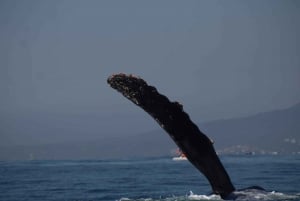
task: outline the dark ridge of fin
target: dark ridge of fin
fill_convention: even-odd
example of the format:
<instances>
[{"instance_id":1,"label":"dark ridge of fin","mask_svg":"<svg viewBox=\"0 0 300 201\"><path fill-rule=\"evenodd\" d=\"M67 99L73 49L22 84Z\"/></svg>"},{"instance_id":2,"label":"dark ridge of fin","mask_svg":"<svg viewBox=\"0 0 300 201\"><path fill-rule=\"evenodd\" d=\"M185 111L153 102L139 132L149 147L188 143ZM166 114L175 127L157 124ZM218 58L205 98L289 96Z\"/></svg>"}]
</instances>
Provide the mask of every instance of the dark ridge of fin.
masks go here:
<instances>
[{"instance_id":1,"label":"dark ridge of fin","mask_svg":"<svg viewBox=\"0 0 300 201\"><path fill-rule=\"evenodd\" d=\"M117 90L134 103L143 109L155 119L158 123L170 136L184 153L190 162L201 172L206 176L211 185L213 192L220 195L224 198L235 190L235 189L226 171L218 157L213 147L211 140L199 130L199 129L190 119L187 113L183 112L183 106L177 102L170 102L168 98L157 91L155 87L149 85L142 79L132 75L120 74L116 74L109 77L107 81L111 87Z\"/></svg>"}]
</instances>

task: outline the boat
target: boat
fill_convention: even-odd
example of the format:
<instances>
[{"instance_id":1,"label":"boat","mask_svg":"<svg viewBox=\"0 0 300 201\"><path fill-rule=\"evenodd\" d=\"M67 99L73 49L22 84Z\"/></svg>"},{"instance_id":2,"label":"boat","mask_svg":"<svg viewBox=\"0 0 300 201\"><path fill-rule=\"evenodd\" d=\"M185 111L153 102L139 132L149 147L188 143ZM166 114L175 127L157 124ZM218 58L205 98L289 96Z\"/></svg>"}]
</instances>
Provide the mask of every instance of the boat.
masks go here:
<instances>
[{"instance_id":1,"label":"boat","mask_svg":"<svg viewBox=\"0 0 300 201\"><path fill-rule=\"evenodd\" d=\"M172 160L177 161L185 161L188 159L185 157L180 156L178 157L173 157Z\"/></svg>"},{"instance_id":2,"label":"boat","mask_svg":"<svg viewBox=\"0 0 300 201\"><path fill-rule=\"evenodd\" d=\"M179 149L177 149L176 153L178 156L172 158L172 160L177 161L183 161L187 160L186 155Z\"/></svg>"}]
</instances>

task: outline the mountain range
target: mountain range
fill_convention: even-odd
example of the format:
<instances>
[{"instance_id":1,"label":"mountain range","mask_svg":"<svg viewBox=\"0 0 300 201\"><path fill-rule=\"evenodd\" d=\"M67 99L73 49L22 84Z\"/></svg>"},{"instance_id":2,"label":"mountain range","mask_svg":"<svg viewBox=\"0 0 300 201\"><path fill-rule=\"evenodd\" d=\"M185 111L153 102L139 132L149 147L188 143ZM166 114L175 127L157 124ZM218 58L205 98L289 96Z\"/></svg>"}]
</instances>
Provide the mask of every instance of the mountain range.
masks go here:
<instances>
[{"instance_id":1,"label":"mountain range","mask_svg":"<svg viewBox=\"0 0 300 201\"><path fill-rule=\"evenodd\" d=\"M280 110L261 113L247 117L213 121L204 123L197 123L199 129L209 137L214 143L215 148L219 153L230 154L256 153L261 154L279 154L300 153L300 103L299 103L289 108ZM162 129L138 135L130 139L131 142L125 139L130 144L135 146L138 153L142 153L144 152L151 155L168 154L172 154L177 147Z\"/></svg>"},{"instance_id":2,"label":"mountain range","mask_svg":"<svg viewBox=\"0 0 300 201\"><path fill-rule=\"evenodd\" d=\"M281 153L285 154L294 153L300 154L300 102L290 108L262 113L246 117L220 120L197 124L201 131L214 141L214 146L218 153L225 154L237 154L258 153L262 154L273 153ZM11 159L97 159L120 158L143 157L169 156L174 155L177 148L175 144L163 129L154 129L154 130L134 135L127 135L116 137L110 137L100 138L96 140L55 143L36 145L0 146L0 160Z\"/></svg>"}]
</instances>

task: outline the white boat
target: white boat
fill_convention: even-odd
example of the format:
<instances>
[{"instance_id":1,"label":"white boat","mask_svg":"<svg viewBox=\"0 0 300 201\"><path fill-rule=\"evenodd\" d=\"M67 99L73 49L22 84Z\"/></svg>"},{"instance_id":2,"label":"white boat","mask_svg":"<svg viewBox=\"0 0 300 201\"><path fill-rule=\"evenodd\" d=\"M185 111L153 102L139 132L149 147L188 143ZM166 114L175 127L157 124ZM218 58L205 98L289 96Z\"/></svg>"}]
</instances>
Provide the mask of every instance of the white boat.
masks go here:
<instances>
[{"instance_id":1,"label":"white boat","mask_svg":"<svg viewBox=\"0 0 300 201\"><path fill-rule=\"evenodd\" d=\"M177 161L184 161L188 159L184 156L180 156L178 157L173 157L172 160Z\"/></svg>"},{"instance_id":2,"label":"white boat","mask_svg":"<svg viewBox=\"0 0 300 201\"><path fill-rule=\"evenodd\" d=\"M178 156L172 158L172 160L176 161L180 161L187 160L187 159L184 153L179 149L178 148L176 152Z\"/></svg>"}]
</instances>

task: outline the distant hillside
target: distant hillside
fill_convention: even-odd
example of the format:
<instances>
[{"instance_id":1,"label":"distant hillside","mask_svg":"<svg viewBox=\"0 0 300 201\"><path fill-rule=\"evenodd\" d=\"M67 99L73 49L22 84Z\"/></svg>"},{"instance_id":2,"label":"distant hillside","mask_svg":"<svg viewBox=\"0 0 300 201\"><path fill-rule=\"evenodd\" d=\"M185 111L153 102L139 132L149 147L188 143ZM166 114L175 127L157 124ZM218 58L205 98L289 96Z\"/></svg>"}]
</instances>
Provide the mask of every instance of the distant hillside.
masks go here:
<instances>
[{"instance_id":1,"label":"distant hillside","mask_svg":"<svg viewBox=\"0 0 300 201\"><path fill-rule=\"evenodd\" d=\"M216 148L219 149L235 145L247 145L269 151L290 152L296 152L300 151L300 103L290 108L269 112L262 113L252 116L243 118L224 120L220 120L202 124L199 125L202 131L211 137L216 143Z\"/></svg>"},{"instance_id":2,"label":"distant hillside","mask_svg":"<svg viewBox=\"0 0 300 201\"><path fill-rule=\"evenodd\" d=\"M169 137L165 134L163 130L155 131L133 136L127 136L108 138L104 138L92 141L76 141L70 142L35 145L4 146L0 146L0 160L18 160L37 159L41 160L46 159L54 160L73 159L106 159L119 158L146 157L150 157L172 155L171 151L175 152L176 146Z\"/></svg>"},{"instance_id":3,"label":"distant hillside","mask_svg":"<svg viewBox=\"0 0 300 201\"><path fill-rule=\"evenodd\" d=\"M233 119L212 121L212 122L198 124L201 131L202 131L215 142L215 148L221 151L228 148L239 147L251 151L263 150L267 152L290 153L300 151L300 103L291 108L263 113L243 118L237 118ZM154 154L160 154L154 151L161 151L161 154L170 154L170 149L175 146L176 146L163 130L137 135L134 139L131 139L131 143L141 145L140 153L150 151Z\"/></svg>"},{"instance_id":4,"label":"distant hillside","mask_svg":"<svg viewBox=\"0 0 300 201\"><path fill-rule=\"evenodd\" d=\"M198 124L199 128L209 137L214 141L216 150L226 153L238 152L240 148L246 151L260 151L285 153L300 152L300 103L290 108L269 112L262 113L249 117L215 121L211 122ZM30 146L16 146L10 147L0 146L0 159L94 159L121 158L151 156L159 156L172 155L177 146L161 128L155 130L131 136L126 135L119 137L108 137L92 141L77 141L65 143Z\"/></svg>"},{"instance_id":5,"label":"distant hillside","mask_svg":"<svg viewBox=\"0 0 300 201\"><path fill-rule=\"evenodd\" d=\"M234 151L240 151L235 149L238 148L250 151L260 151L264 150L267 153L272 152L285 153L300 152L300 103L291 108L263 113L243 118L239 118L224 120L220 120L206 123L198 124L199 128L209 137L214 140L216 150L223 151L229 148L235 147ZM161 155L170 155L172 151L176 148L175 144L163 130L159 129L154 131L122 139L117 143L114 144L122 153L143 155L149 156L150 155L156 156Z\"/></svg>"}]
</instances>

